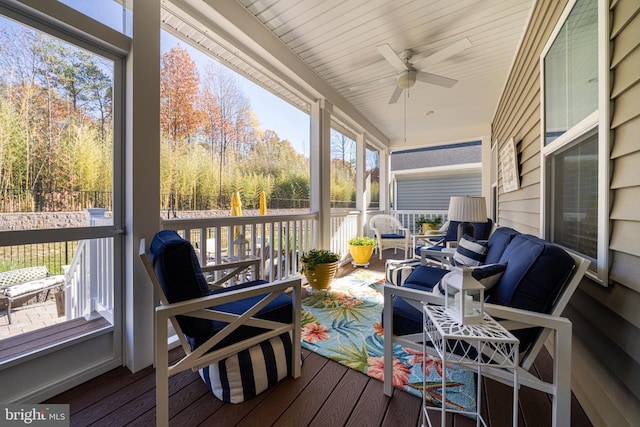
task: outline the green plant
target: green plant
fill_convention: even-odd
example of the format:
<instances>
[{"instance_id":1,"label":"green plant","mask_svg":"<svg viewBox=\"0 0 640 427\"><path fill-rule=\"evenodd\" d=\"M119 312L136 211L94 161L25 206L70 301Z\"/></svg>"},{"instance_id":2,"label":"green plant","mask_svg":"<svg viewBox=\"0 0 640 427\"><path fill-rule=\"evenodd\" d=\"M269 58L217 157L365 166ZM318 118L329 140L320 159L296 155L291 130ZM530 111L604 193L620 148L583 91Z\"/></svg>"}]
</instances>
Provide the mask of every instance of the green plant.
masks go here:
<instances>
[{"instance_id":1,"label":"green plant","mask_svg":"<svg viewBox=\"0 0 640 427\"><path fill-rule=\"evenodd\" d=\"M301 272L303 273L308 270L314 270L316 265L320 264L336 262L340 259L339 255L329 250L323 249L313 249L308 252L302 255L301 259L302 265Z\"/></svg>"},{"instance_id":2,"label":"green plant","mask_svg":"<svg viewBox=\"0 0 640 427\"><path fill-rule=\"evenodd\" d=\"M375 246L378 242L373 238L365 236L359 236L357 237L351 238L348 242L349 245L356 246Z\"/></svg>"},{"instance_id":3,"label":"green plant","mask_svg":"<svg viewBox=\"0 0 640 427\"><path fill-rule=\"evenodd\" d=\"M417 228L421 228L423 224L433 225L434 226L438 226L442 223L443 219L441 216L438 216L433 218L429 218L422 216L420 217L419 217L415 220L415 224Z\"/></svg>"}]
</instances>

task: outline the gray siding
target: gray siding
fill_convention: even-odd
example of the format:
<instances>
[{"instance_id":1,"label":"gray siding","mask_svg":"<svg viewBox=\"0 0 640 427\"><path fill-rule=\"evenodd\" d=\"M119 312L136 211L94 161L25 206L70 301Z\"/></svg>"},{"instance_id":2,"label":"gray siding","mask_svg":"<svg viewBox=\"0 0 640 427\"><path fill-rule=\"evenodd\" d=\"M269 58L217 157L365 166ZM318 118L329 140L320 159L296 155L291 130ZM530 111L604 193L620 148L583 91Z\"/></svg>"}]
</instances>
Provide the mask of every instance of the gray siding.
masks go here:
<instances>
[{"instance_id":1,"label":"gray siding","mask_svg":"<svg viewBox=\"0 0 640 427\"><path fill-rule=\"evenodd\" d=\"M612 82L611 95L612 107L611 182L611 227L610 248L611 252L610 287L604 288L588 279L583 280L565 313L573 322L574 332L573 371L573 390L594 425L624 426L636 424L640 409L640 274L640 212L638 202L640 198L640 174L637 169L640 164L640 70L640 2L636 0L611 0ZM539 56L566 4L566 0L556 1L545 0L536 2L532 17L492 122L492 141L498 141L499 149L511 136L516 140L521 190L504 194L500 175L498 183L498 224L511 226L521 231L539 235L540 213L540 85Z\"/></svg>"},{"instance_id":2,"label":"gray siding","mask_svg":"<svg viewBox=\"0 0 640 427\"><path fill-rule=\"evenodd\" d=\"M481 172L476 173L462 173L447 175L429 176L405 178L398 178L397 186L398 190L397 210L448 210L450 196L482 195L481 180Z\"/></svg>"}]
</instances>

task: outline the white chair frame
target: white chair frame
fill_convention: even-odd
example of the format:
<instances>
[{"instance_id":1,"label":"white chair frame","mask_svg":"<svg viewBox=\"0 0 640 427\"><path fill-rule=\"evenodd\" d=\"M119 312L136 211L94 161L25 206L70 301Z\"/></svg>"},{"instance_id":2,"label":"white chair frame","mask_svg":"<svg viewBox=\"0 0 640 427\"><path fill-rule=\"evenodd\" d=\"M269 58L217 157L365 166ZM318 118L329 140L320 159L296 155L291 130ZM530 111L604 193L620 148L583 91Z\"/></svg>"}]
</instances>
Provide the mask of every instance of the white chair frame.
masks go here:
<instances>
[{"instance_id":1,"label":"white chair frame","mask_svg":"<svg viewBox=\"0 0 640 427\"><path fill-rule=\"evenodd\" d=\"M523 385L552 395L552 426L561 427L571 425L571 354L572 326L569 320L560 316L588 268L591 261L569 252L576 265L564 289L557 298L550 314L545 314L491 304L484 304L485 312L499 321L506 329L511 331L533 327L540 327L544 328L536 340L523 358L517 371L518 383ZM384 310L383 314L384 334L384 361L390 361L393 357L393 343L419 351L423 351L423 333L399 336L393 334L393 297L399 297L422 313L424 303L444 305L444 297L435 295L429 292L389 285L384 286ZM529 370L552 331L554 335L553 350L553 380L548 383L531 374ZM513 387L513 373L502 368L482 367L482 375ZM393 392L392 375L393 363L384 363L384 394L390 397ZM426 352L437 357L436 349L431 347Z\"/></svg>"},{"instance_id":2,"label":"white chair frame","mask_svg":"<svg viewBox=\"0 0 640 427\"><path fill-rule=\"evenodd\" d=\"M386 214L379 214L371 217L369 224L371 230L374 231L377 241L377 250L379 255L379 259L382 259L382 252L385 248L394 247L394 253L396 253L398 245L404 246L405 258L408 258L408 254L410 238L410 232L408 228L403 227L399 220L394 216ZM404 235L404 239L395 238L389 239L385 239L380 236L383 234L399 234Z\"/></svg>"},{"instance_id":3,"label":"white chair frame","mask_svg":"<svg viewBox=\"0 0 640 427\"><path fill-rule=\"evenodd\" d=\"M202 368L283 333L290 332L292 343L292 378L298 378L301 373L301 278L295 278L222 293L173 304L168 303L156 276L146 251L145 239L141 239L139 254L162 305L156 308L156 425L164 427L169 425L169 377L190 368L194 372ZM176 319L178 315L228 322L227 326L193 351L192 351ZM259 311L282 293L290 293L294 305L292 322L288 323L270 321L253 317ZM258 335L223 348L207 352L242 325L260 327L268 330ZM252 297L264 294L263 299L241 315L226 313L210 309L210 307ZM169 321L173 327L186 354L170 366L168 358L169 347L168 342L169 334L168 329ZM226 267L222 265L218 266L203 267L203 270L212 271Z\"/></svg>"}]
</instances>

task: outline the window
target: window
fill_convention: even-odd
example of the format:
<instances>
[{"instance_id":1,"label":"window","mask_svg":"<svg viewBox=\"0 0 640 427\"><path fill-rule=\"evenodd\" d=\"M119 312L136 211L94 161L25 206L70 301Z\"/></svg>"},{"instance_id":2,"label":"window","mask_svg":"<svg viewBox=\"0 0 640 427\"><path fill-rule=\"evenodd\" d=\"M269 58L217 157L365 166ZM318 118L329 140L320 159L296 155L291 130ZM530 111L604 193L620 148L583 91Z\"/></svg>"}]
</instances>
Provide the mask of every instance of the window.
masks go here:
<instances>
[{"instance_id":1,"label":"window","mask_svg":"<svg viewBox=\"0 0 640 427\"><path fill-rule=\"evenodd\" d=\"M331 207L334 208L354 209L356 205L356 142L344 134L334 129L331 129L331 163L330 167L331 173Z\"/></svg>"},{"instance_id":2,"label":"window","mask_svg":"<svg viewBox=\"0 0 640 427\"><path fill-rule=\"evenodd\" d=\"M7 17L0 15L0 62L0 105L3 112L0 127L0 227L0 274L2 285L18 285L14 292L18 296L9 308L5 305L0 313L12 319L12 325L3 322L0 332L0 340L9 339L29 341L29 333L46 327L52 340L45 345L75 339L79 324L84 327L80 334L119 326L117 300L119 294L114 285L118 281L122 228L121 175L119 171L121 137L113 131L119 124L123 68L122 58L47 26L33 23L26 17L7 11ZM0 355L0 361L40 350L41 343L9 355ZM55 286L41 286L54 280ZM24 283L39 290L32 292Z\"/></svg>"},{"instance_id":3,"label":"window","mask_svg":"<svg viewBox=\"0 0 640 427\"><path fill-rule=\"evenodd\" d=\"M365 174L366 180L367 202L366 209L375 211L380 209L380 154L379 150L369 144L366 148L366 163Z\"/></svg>"},{"instance_id":4,"label":"window","mask_svg":"<svg viewBox=\"0 0 640 427\"><path fill-rule=\"evenodd\" d=\"M603 207L607 205L606 173L602 169L601 156L606 156L608 124L604 118L602 105L605 101L599 95L601 86L607 83L606 73L601 72L602 50L598 44L598 0L576 0L568 5L559 25L542 55L543 132L542 151L544 157L543 168L543 230L547 239L592 260L591 272L595 278L606 284L606 225L602 218L607 215Z\"/></svg>"},{"instance_id":5,"label":"window","mask_svg":"<svg viewBox=\"0 0 640 427\"><path fill-rule=\"evenodd\" d=\"M82 13L87 16L100 22L121 33L131 37L132 35L132 13L131 9L133 0L58 0L62 3Z\"/></svg>"}]
</instances>

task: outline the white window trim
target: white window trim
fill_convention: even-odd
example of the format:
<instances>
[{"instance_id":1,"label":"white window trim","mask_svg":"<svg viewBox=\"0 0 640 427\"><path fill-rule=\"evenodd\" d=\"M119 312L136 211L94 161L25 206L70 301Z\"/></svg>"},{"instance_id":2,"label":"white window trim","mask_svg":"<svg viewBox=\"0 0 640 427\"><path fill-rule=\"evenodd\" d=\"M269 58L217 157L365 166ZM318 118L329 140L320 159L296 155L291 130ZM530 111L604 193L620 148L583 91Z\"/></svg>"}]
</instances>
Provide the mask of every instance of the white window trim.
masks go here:
<instances>
[{"instance_id":1,"label":"white window trim","mask_svg":"<svg viewBox=\"0 0 640 427\"><path fill-rule=\"evenodd\" d=\"M546 217L547 207L547 196L546 192L548 172L546 162L548 156L558 152L580 137L597 127L598 134L598 244L596 265L595 271L589 270L586 275L603 286L608 286L609 280L609 261L610 257L609 242L610 228L609 213L610 194L609 185L611 172L609 155L610 149L610 115L611 111L610 90L611 79L609 66L610 48L609 36L610 32L610 12L606 0L598 0L598 109L548 145L545 145L545 119L544 60L550 48L567 19L577 0L570 0L566 6L558 22L540 55L539 65L540 69L540 104L541 108L540 135L541 169L540 184L540 228L542 237L547 237L547 231L548 225Z\"/></svg>"}]
</instances>

